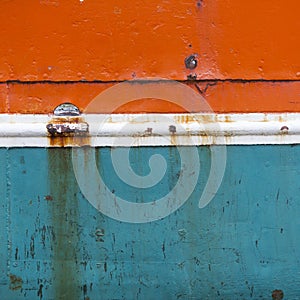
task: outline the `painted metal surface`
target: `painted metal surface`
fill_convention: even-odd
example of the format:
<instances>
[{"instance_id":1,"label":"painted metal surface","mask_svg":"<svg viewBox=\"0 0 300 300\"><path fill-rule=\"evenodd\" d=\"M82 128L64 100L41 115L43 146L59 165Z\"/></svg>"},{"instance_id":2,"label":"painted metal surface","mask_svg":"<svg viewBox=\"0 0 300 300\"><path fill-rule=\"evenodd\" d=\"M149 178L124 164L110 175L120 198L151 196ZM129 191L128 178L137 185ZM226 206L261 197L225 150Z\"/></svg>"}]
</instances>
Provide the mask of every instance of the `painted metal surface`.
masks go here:
<instances>
[{"instance_id":1,"label":"painted metal surface","mask_svg":"<svg viewBox=\"0 0 300 300\"><path fill-rule=\"evenodd\" d=\"M1 25L0 33L2 44L0 48L0 80L45 81L43 80L60 81L97 80L108 81L125 80L144 77L155 76L178 80L184 80L190 75L203 79L299 79L300 65L298 52L300 23L298 16L298 0L289 0L284 2L280 0L266 1L254 0L250 2L237 0L229 0L146 1L137 0L131 1L91 1L85 0L69 1L49 0L33 1L29 4L21 0L1 1L0 11ZM184 60L192 54L198 54L198 67L192 70L185 67Z\"/></svg>"},{"instance_id":2,"label":"painted metal surface","mask_svg":"<svg viewBox=\"0 0 300 300\"><path fill-rule=\"evenodd\" d=\"M295 80L277 81L200 81L183 82L186 84L206 99L213 111L217 113L266 112L300 112L300 81ZM55 107L65 102L70 102L76 105L82 111L95 97L116 84L109 82L63 82L59 83L51 82L44 83L34 82L28 83L14 82L0 83L0 113L18 113L45 114L52 113ZM116 108L116 113L185 113L185 109L172 103L158 99L144 99L142 96L141 99L135 100ZM104 101L95 113L110 113L110 102ZM129 81L128 84L136 85L136 81ZM189 102L188 96L185 101Z\"/></svg>"},{"instance_id":3,"label":"painted metal surface","mask_svg":"<svg viewBox=\"0 0 300 300\"><path fill-rule=\"evenodd\" d=\"M299 212L299 145L300 77L298 0L244 1L236 0L136 1L45 0L25 2L20 0L0 2L0 114L0 299L84 299L276 299L299 299ZM92 187L97 181L89 167L91 159L113 198L111 204L120 214L119 198L143 205L176 191L174 200L179 206L163 218L142 223L149 217L146 213L141 222L123 222L102 212L104 200L95 205L84 187ZM120 101L138 87L153 84L149 77L161 82L162 77L192 88L177 104L165 97L144 95ZM61 103L72 102L83 113L93 100L122 82L128 88L108 98L102 97L90 115L75 116L77 121L52 115L53 111ZM154 186L148 182L141 188L127 183L134 171L137 177L151 178L152 167L161 167L162 163L152 164L153 152L166 159L166 173ZM130 176L118 176L112 154L130 145ZM222 161L213 159L220 148L226 149L226 161L219 188L216 168ZM208 203L201 206L201 198L211 178L217 187ZM199 154L200 164L190 155L182 162L181 153L192 148ZM188 174L195 182L195 187L180 181L182 174ZM83 149L83 156L74 165L74 149ZM98 116L110 121L99 132ZM94 157L87 155L93 147L67 148L73 146L97 146ZM176 185L190 192L188 199L182 200L183 195ZM204 114L201 99L207 104L209 116ZM199 166L201 173L192 173L194 164ZM83 135L78 135L82 124L87 124ZM131 211L130 220L138 217Z\"/></svg>"},{"instance_id":4,"label":"painted metal surface","mask_svg":"<svg viewBox=\"0 0 300 300\"><path fill-rule=\"evenodd\" d=\"M0 146L5 147L60 147L89 145L94 146L114 146L119 147L160 146L195 145L210 145L287 144L298 144L300 140L300 113L281 113L219 114L207 113L201 114L197 113L191 114L170 114L83 114L79 116L64 116L58 117L53 115L9 114L0 114Z\"/></svg>"},{"instance_id":5,"label":"painted metal surface","mask_svg":"<svg viewBox=\"0 0 300 300\"><path fill-rule=\"evenodd\" d=\"M133 224L121 222L108 218L92 207L80 192L75 178L71 161L71 149L13 148L0 150L1 193L0 202L0 235L2 242L0 246L1 255L0 266L0 294L2 299L271 299L273 290L283 290L286 299L299 299L299 278L300 243L298 239L299 225L299 164L300 146L279 146L228 146L227 168L222 184L214 200L204 209L198 209L198 200L206 181L210 165L210 152L207 146L198 147L201 163L201 171L196 188L186 203L178 210L162 220L143 224ZM146 201L147 195L153 195L158 198L172 188L177 180L176 171L181 169L176 148L160 147L131 148L131 158L132 166L138 174L148 173L148 157L156 152L164 156L171 171L162 179L162 184L143 190L128 186L118 178L113 170L110 155L112 148L97 148L97 158L99 170L110 189L130 200Z\"/></svg>"}]
</instances>

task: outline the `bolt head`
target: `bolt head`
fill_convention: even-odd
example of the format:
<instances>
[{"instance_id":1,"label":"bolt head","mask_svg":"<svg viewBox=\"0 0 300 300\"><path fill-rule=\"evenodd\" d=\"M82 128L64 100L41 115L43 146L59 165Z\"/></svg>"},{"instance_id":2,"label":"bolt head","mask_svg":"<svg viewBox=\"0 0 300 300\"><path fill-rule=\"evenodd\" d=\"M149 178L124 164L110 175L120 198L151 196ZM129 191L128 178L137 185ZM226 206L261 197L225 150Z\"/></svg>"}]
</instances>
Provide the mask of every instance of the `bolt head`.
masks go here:
<instances>
[{"instance_id":1,"label":"bolt head","mask_svg":"<svg viewBox=\"0 0 300 300\"><path fill-rule=\"evenodd\" d=\"M195 54L193 54L191 55L186 58L185 59L185 64L186 68L192 70L196 68L198 63L197 59L197 55Z\"/></svg>"}]
</instances>

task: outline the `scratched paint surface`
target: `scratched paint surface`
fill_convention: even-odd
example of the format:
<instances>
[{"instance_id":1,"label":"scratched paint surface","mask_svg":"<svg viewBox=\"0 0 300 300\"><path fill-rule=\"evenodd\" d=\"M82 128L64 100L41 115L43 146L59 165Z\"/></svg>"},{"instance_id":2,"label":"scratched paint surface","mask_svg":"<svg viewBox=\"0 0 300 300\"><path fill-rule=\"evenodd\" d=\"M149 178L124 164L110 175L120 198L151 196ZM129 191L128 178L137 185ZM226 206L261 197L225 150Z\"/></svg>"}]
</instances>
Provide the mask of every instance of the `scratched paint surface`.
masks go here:
<instances>
[{"instance_id":1,"label":"scratched paint surface","mask_svg":"<svg viewBox=\"0 0 300 300\"><path fill-rule=\"evenodd\" d=\"M215 198L206 208L199 210L198 205L199 197L207 178L210 166L210 152L208 147L198 147L202 168L197 187L189 199L179 210L162 220L144 224L129 224L110 219L93 208L80 192L73 173L71 159L71 149L13 148L0 150L0 172L1 176L0 209L0 293L1 299L198 299L270 299L273 289L283 289L286 299L298 299L300 292L299 284L300 250L299 234L300 226L299 216L300 210L299 192L300 186L300 146L229 146L226 170L222 184ZM146 148L133 148L131 155L132 168L140 175L148 173L146 158L153 152L159 153L165 157L173 173L163 180L163 184L157 186L157 191L147 191L159 197L172 188L176 179L176 171L181 168L175 148L166 147ZM113 172L109 158L110 148L100 148L96 151L99 170L105 180L119 193L131 200L134 195L141 201L141 192L126 188Z\"/></svg>"}]
</instances>

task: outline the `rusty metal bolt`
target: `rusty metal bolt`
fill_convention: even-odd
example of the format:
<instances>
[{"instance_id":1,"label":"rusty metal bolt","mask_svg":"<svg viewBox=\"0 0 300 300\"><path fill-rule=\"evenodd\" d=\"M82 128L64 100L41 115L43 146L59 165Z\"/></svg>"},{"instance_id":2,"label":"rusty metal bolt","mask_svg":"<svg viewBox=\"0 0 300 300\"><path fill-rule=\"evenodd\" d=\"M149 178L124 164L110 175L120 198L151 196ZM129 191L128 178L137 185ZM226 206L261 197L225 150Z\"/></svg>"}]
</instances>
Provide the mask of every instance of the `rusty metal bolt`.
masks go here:
<instances>
[{"instance_id":1,"label":"rusty metal bolt","mask_svg":"<svg viewBox=\"0 0 300 300\"><path fill-rule=\"evenodd\" d=\"M150 135L152 135L152 130L154 129L150 128L148 128L145 130L145 134Z\"/></svg>"},{"instance_id":2,"label":"rusty metal bolt","mask_svg":"<svg viewBox=\"0 0 300 300\"><path fill-rule=\"evenodd\" d=\"M173 134L176 132L176 126L172 125L170 125L169 128L169 132Z\"/></svg>"},{"instance_id":3,"label":"rusty metal bolt","mask_svg":"<svg viewBox=\"0 0 300 300\"><path fill-rule=\"evenodd\" d=\"M46 129L47 127L48 132L52 135L56 134L57 133L57 129L52 125L54 124L47 124Z\"/></svg>"},{"instance_id":4,"label":"rusty metal bolt","mask_svg":"<svg viewBox=\"0 0 300 300\"><path fill-rule=\"evenodd\" d=\"M195 54L193 54L185 58L185 64L186 68L192 70L196 68L198 63L197 60L197 55Z\"/></svg>"},{"instance_id":5,"label":"rusty metal bolt","mask_svg":"<svg viewBox=\"0 0 300 300\"><path fill-rule=\"evenodd\" d=\"M272 299L275 300L282 300L284 296L284 294L282 290L274 290L272 293Z\"/></svg>"},{"instance_id":6,"label":"rusty metal bolt","mask_svg":"<svg viewBox=\"0 0 300 300\"><path fill-rule=\"evenodd\" d=\"M280 133L287 134L289 130L290 129L286 126L282 126L280 130L282 132Z\"/></svg>"}]
</instances>

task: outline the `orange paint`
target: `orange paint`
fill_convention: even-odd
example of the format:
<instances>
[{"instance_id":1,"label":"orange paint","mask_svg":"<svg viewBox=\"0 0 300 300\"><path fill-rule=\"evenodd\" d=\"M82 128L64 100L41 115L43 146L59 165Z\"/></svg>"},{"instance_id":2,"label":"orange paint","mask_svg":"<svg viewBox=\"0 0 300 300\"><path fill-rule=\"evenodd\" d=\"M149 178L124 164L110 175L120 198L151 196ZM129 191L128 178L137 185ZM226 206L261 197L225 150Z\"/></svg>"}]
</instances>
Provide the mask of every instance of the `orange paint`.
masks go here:
<instances>
[{"instance_id":1,"label":"orange paint","mask_svg":"<svg viewBox=\"0 0 300 300\"><path fill-rule=\"evenodd\" d=\"M8 96L9 94L8 85L5 83L1 84L0 85L0 113L3 112L8 112L9 110L9 101Z\"/></svg>"},{"instance_id":2,"label":"orange paint","mask_svg":"<svg viewBox=\"0 0 300 300\"><path fill-rule=\"evenodd\" d=\"M0 2L0 15L1 23L0 34L1 38L0 57L0 80L21 80L28 81L43 80L66 81L89 80L87 81L99 80L110 81L130 79L135 77L158 76L170 78L185 78L188 73L184 65L184 58L194 52L199 52L200 41L197 34L197 18L198 12L196 1L163 1L119 0L107 1L87 0L83 1L75 0L34 0L29 2L21 0Z\"/></svg>"},{"instance_id":3,"label":"orange paint","mask_svg":"<svg viewBox=\"0 0 300 300\"><path fill-rule=\"evenodd\" d=\"M117 0L107 1L85 0L49 0L31 1L15 0L0 2L1 35L0 58L0 80L42 81L46 80L59 81L97 80L108 81L125 80L152 76L180 80L185 80L188 75L195 73L199 79L300 79L300 60L299 55L300 37L299 0L250 1L232 0L193 0L181 1L173 0L165 1ZM193 53L198 53L198 67L194 70L188 70L184 64L184 58Z\"/></svg>"},{"instance_id":4,"label":"orange paint","mask_svg":"<svg viewBox=\"0 0 300 300\"><path fill-rule=\"evenodd\" d=\"M249 1L241 0L203 0L204 6L202 12L198 15L201 26L199 34L201 41L201 54L203 59L203 73L199 75L202 78L239 79L300 79L300 57L297 52L300 46L300 37L299 0L289 0L285 1L277 0L268 1L264 0L253 0Z\"/></svg>"},{"instance_id":5,"label":"orange paint","mask_svg":"<svg viewBox=\"0 0 300 300\"><path fill-rule=\"evenodd\" d=\"M203 96L215 112L278 112L282 111L293 112L300 111L300 81L291 81L289 82L197 82L198 88L203 92ZM9 84L10 97L9 110L4 105L0 105L1 112L20 113L52 113L55 107L60 104L66 102L71 102L76 105L83 111L92 100L101 92L113 84L96 83L56 84L43 83L45 84ZM182 108L171 103L157 99L142 99L136 101L130 102L117 109L116 112L121 113L135 113L160 112L164 113L171 112L186 112ZM103 103L96 112L101 113L106 113L110 112L110 103ZM187 84L198 92L194 82ZM187 97L186 101L190 101Z\"/></svg>"},{"instance_id":6,"label":"orange paint","mask_svg":"<svg viewBox=\"0 0 300 300\"><path fill-rule=\"evenodd\" d=\"M10 108L9 112L13 113L17 112L26 113L52 113L55 107L65 102L70 102L76 104L82 112L88 103L102 91L113 85L109 83L95 84L76 83L78 84L70 83L65 84L57 83L42 83L26 84L14 83L9 84L10 90Z\"/></svg>"},{"instance_id":7,"label":"orange paint","mask_svg":"<svg viewBox=\"0 0 300 300\"><path fill-rule=\"evenodd\" d=\"M0 56L0 103L0 112L21 113L51 113L56 106L64 102L73 102L83 111L93 98L106 89L121 81L135 78L160 77L182 81L192 76L196 81L185 82L196 90L201 92L215 112L261 112L300 111L300 60L299 55L300 37L299 0L250 1L230 0L145 1L137 0L130 1L120 0L104 1L80 0L34 0L29 2L14 0L15 1L0 1L1 35ZM179 106L157 99L142 99L126 104L116 110L120 113L175 112L184 112ZM192 54L197 54L198 65L193 71L185 67L185 58ZM110 112L107 103L103 102L96 112ZM230 81L233 79L243 79L243 81ZM282 80L274 83L270 80ZM199 89L194 86L197 81ZM254 81L264 79L269 81Z\"/></svg>"}]
</instances>

